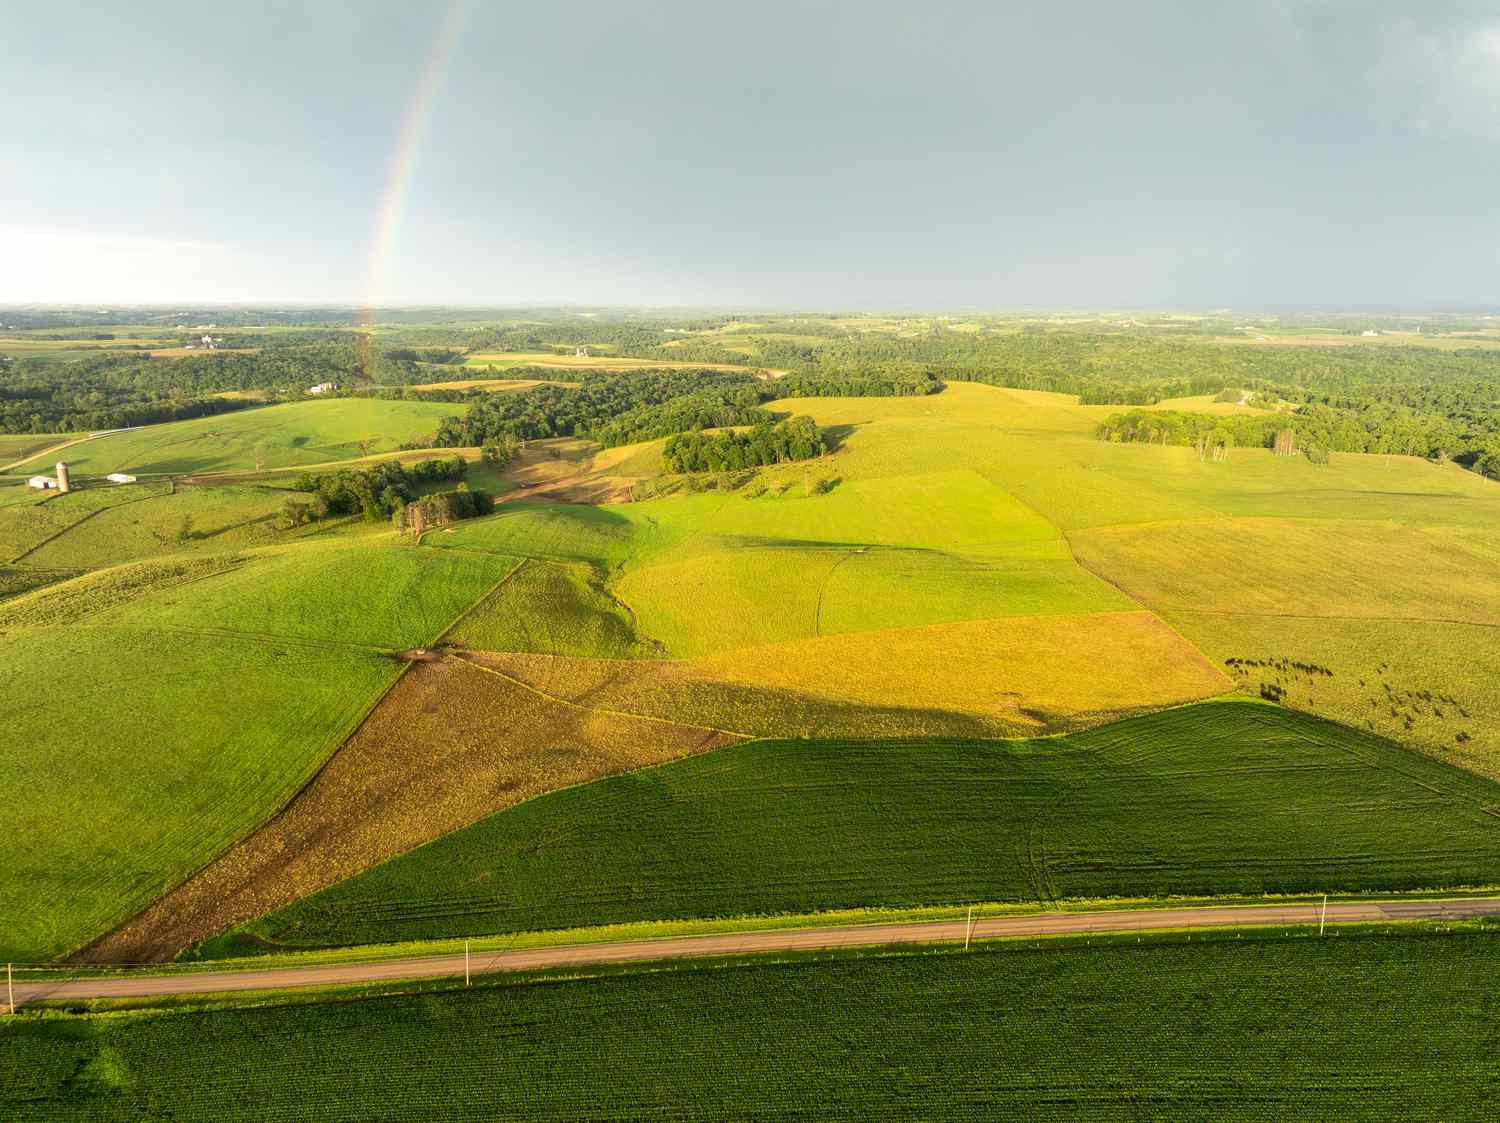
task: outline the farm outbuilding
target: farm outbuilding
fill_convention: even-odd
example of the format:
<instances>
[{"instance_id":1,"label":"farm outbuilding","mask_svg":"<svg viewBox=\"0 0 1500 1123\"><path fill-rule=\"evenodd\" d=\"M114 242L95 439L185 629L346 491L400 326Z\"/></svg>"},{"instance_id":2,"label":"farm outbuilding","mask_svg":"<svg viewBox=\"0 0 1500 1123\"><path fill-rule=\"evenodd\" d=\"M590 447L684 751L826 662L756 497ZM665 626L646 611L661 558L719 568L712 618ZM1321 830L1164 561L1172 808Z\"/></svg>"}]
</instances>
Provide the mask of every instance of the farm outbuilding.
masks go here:
<instances>
[{"instance_id":1,"label":"farm outbuilding","mask_svg":"<svg viewBox=\"0 0 1500 1123\"><path fill-rule=\"evenodd\" d=\"M135 483L138 477L121 472L107 474L106 479L112 482L122 484Z\"/></svg>"},{"instance_id":2,"label":"farm outbuilding","mask_svg":"<svg viewBox=\"0 0 1500 1123\"><path fill-rule=\"evenodd\" d=\"M46 490L57 488L57 482L55 478L50 476L33 476L27 481L29 487Z\"/></svg>"},{"instance_id":3,"label":"farm outbuilding","mask_svg":"<svg viewBox=\"0 0 1500 1123\"><path fill-rule=\"evenodd\" d=\"M320 394L333 391L337 389L337 383L333 382L324 382L309 387L308 392L311 394Z\"/></svg>"}]
</instances>

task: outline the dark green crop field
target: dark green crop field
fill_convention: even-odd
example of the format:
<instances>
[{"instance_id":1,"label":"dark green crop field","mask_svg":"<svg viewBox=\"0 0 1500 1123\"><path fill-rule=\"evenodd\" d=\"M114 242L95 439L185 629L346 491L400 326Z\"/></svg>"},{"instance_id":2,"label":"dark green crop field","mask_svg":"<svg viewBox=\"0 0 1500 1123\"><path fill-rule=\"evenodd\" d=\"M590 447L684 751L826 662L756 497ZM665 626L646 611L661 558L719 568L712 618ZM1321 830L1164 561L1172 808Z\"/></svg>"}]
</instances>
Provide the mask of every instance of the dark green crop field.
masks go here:
<instances>
[{"instance_id":1,"label":"dark green crop field","mask_svg":"<svg viewBox=\"0 0 1500 1123\"><path fill-rule=\"evenodd\" d=\"M578 1120L697 1119L1355 1120L1491 1118L1500 1087L1500 937L1473 934L1280 939L982 949L632 973L320 1004L46 1020L24 1016L0 1026L0 1114L15 1122L61 1119L295 1120L310 1119Z\"/></svg>"},{"instance_id":2,"label":"dark green crop field","mask_svg":"<svg viewBox=\"0 0 1500 1123\"><path fill-rule=\"evenodd\" d=\"M242 951L273 945L325 946L645 920L973 901L1425 888L1500 883L1500 785L1414 755L1378 738L1287 710L1237 701L1205 704L1140 717L1061 738L1014 742L755 742L550 794L497 814L285 908L204 949Z\"/></svg>"}]
</instances>

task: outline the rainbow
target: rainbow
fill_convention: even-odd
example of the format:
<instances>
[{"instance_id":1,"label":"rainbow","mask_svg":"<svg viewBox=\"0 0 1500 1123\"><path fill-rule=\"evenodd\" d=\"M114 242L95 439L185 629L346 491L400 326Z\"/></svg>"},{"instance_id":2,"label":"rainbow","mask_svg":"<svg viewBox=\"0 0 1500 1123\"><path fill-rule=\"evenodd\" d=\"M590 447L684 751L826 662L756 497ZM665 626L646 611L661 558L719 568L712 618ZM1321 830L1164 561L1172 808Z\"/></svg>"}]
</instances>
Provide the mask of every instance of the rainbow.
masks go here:
<instances>
[{"instance_id":1,"label":"rainbow","mask_svg":"<svg viewBox=\"0 0 1500 1123\"><path fill-rule=\"evenodd\" d=\"M365 327L374 327L376 305L386 296L386 287L412 173L448 63L459 38L465 16L465 0L450 0L447 10L435 33L412 95L404 113L388 165L383 193L377 211L367 270L363 305Z\"/></svg>"}]
</instances>

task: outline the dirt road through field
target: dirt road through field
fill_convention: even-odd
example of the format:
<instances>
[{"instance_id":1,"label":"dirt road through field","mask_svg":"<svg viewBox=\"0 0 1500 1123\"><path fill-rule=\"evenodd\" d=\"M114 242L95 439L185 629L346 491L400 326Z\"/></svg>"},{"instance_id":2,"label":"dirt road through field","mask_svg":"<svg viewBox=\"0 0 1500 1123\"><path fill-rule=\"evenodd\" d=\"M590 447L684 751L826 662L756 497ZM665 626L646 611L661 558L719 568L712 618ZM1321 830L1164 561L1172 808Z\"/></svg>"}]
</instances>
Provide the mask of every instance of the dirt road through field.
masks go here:
<instances>
[{"instance_id":1,"label":"dirt road through field","mask_svg":"<svg viewBox=\"0 0 1500 1123\"><path fill-rule=\"evenodd\" d=\"M957 942L974 939L1248 926L1319 925L1323 907L1317 902L1289 904L1197 907L1043 914L976 920L970 933L965 920L756 931L550 947L474 954L470 966L474 974L768 952L806 951L914 943ZM462 953L421 958L257 970L219 971L15 982L15 1002L131 997L326 986L457 976L465 972L465 957ZM1327 923L1463 919L1500 915L1500 897L1428 901L1329 902L1326 907Z\"/></svg>"}]
</instances>

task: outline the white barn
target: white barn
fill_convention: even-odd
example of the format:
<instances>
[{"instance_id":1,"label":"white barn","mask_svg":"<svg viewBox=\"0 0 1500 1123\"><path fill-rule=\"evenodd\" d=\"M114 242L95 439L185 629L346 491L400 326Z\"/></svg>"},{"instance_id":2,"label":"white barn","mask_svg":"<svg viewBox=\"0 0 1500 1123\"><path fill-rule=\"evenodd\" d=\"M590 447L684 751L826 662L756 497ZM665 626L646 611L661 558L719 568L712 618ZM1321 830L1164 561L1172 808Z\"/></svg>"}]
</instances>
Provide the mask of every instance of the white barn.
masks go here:
<instances>
[{"instance_id":1,"label":"white barn","mask_svg":"<svg viewBox=\"0 0 1500 1123\"><path fill-rule=\"evenodd\" d=\"M49 476L33 476L28 481L28 486L38 489L56 489L58 485L55 477Z\"/></svg>"}]
</instances>

